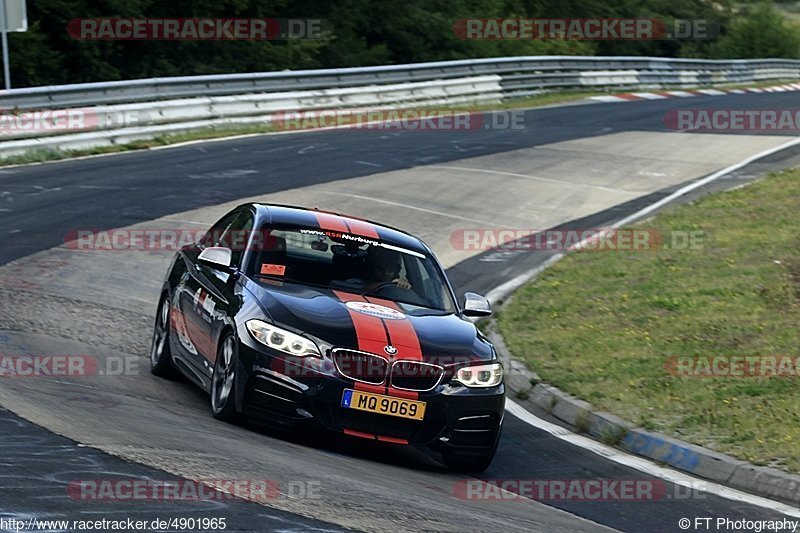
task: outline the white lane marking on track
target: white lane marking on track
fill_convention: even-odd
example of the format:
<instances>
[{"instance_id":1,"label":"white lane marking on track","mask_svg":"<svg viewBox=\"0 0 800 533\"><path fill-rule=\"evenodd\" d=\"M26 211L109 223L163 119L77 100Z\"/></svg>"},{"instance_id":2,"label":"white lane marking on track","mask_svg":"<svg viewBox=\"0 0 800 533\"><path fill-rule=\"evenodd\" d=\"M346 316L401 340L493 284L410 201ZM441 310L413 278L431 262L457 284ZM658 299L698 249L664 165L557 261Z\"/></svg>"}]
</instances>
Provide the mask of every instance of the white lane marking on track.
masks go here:
<instances>
[{"instance_id":1,"label":"white lane marking on track","mask_svg":"<svg viewBox=\"0 0 800 533\"><path fill-rule=\"evenodd\" d=\"M466 217L429 209L419 207L377 198L348 193L343 193L334 191L318 190L314 192L320 192L326 194L350 197L363 200L370 201L412 210L423 212L440 216L450 218L486 225L493 227L502 227L512 229L510 226L498 224L494 221L488 221Z\"/></svg>"},{"instance_id":2,"label":"white lane marking on track","mask_svg":"<svg viewBox=\"0 0 800 533\"><path fill-rule=\"evenodd\" d=\"M470 172L486 173L490 174L507 176L556 184L570 188L578 188L582 189L589 188L611 192L615 192L637 194L642 194L640 192L581 183L567 182L560 180L518 173L477 168L463 167L447 165L430 165L426 168L452 170L456 170Z\"/></svg>"},{"instance_id":3,"label":"white lane marking on track","mask_svg":"<svg viewBox=\"0 0 800 533\"><path fill-rule=\"evenodd\" d=\"M298 147L296 146L298 145L286 145L288 146L283 146L269 149L265 150L255 150L251 152L253 153L257 153L261 154L262 153L266 154L273 153L280 151L289 150L293 150Z\"/></svg>"},{"instance_id":4,"label":"white lane marking on track","mask_svg":"<svg viewBox=\"0 0 800 533\"><path fill-rule=\"evenodd\" d=\"M724 498L765 508L793 517L800 517L800 509L764 498L752 495L721 485L712 482L699 479L669 468L659 466L646 459L631 455L541 419L537 417L512 400L506 399L506 410L511 414L530 425L547 432L557 438L601 456L614 462L681 486L714 494Z\"/></svg>"},{"instance_id":5,"label":"white lane marking on track","mask_svg":"<svg viewBox=\"0 0 800 533\"><path fill-rule=\"evenodd\" d=\"M191 179L233 179L258 173L259 171L255 169L229 169L225 170L198 174L191 174L187 176Z\"/></svg>"},{"instance_id":6,"label":"white lane marking on track","mask_svg":"<svg viewBox=\"0 0 800 533\"><path fill-rule=\"evenodd\" d=\"M304 147L297 151L297 154L302 155L303 155L317 148L317 146L313 145L309 145Z\"/></svg>"},{"instance_id":7,"label":"white lane marking on track","mask_svg":"<svg viewBox=\"0 0 800 533\"><path fill-rule=\"evenodd\" d=\"M753 162L783 150L800 144L800 137L753 155L739 162L722 169L702 179L695 181L654 203L611 225L610 228L616 228L642 218L653 211L674 200L725 175L729 174L748 165ZM489 291L485 297L491 301L498 301L536 276L550 265L562 258L566 254L560 253L549 258L543 263L538 266L511 279ZM578 248L586 244L587 240L584 240L574 246Z\"/></svg>"},{"instance_id":8,"label":"white lane marking on track","mask_svg":"<svg viewBox=\"0 0 800 533\"><path fill-rule=\"evenodd\" d=\"M696 487L698 479L672 469L657 466L649 460L617 450L548 422L534 415L512 401L507 399L506 410L528 424L546 431L563 440L619 463L682 486ZM655 210L692 191L765 157L800 144L800 137L753 155L739 162L722 169L704 178L691 183L656 202L611 225L611 228L617 228L646 216ZM800 518L800 509L761 497L749 494L708 481L704 481L707 491L722 497L777 511L787 515ZM512 279L488 292L486 296L491 302L502 298L534 277L566 255L560 253L551 257L535 268ZM585 240L575 246L580 247Z\"/></svg>"},{"instance_id":9,"label":"white lane marking on track","mask_svg":"<svg viewBox=\"0 0 800 533\"><path fill-rule=\"evenodd\" d=\"M612 228L617 228L631 222L644 216L674 200L723 176L731 173L750 164L755 161L779 152L783 150L800 144L800 137L774 147L755 154L739 162L722 169L706 177L689 184L656 202L619 221L612 226Z\"/></svg>"},{"instance_id":10,"label":"white lane marking on track","mask_svg":"<svg viewBox=\"0 0 800 533\"><path fill-rule=\"evenodd\" d=\"M495 303L503 298L535 277L551 265L565 256L564 252L560 252L550 257L533 269L507 281L491 290L487 292L485 296L490 302Z\"/></svg>"},{"instance_id":11,"label":"white lane marking on track","mask_svg":"<svg viewBox=\"0 0 800 533\"><path fill-rule=\"evenodd\" d=\"M366 161L360 160L356 160L355 163L364 165L368 166L377 167L382 167L383 165Z\"/></svg>"},{"instance_id":12,"label":"white lane marking on track","mask_svg":"<svg viewBox=\"0 0 800 533\"><path fill-rule=\"evenodd\" d=\"M646 176L663 177L668 175L665 173L654 172L648 171L638 171L638 174Z\"/></svg>"}]
</instances>

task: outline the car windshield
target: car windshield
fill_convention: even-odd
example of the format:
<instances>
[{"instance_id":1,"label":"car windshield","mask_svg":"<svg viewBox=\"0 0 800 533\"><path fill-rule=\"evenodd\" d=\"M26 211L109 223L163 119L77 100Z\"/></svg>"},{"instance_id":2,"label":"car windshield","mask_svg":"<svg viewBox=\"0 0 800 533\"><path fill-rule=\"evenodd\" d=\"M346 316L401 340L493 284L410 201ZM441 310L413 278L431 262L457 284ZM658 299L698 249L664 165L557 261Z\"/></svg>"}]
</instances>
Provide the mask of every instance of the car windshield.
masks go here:
<instances>
[{"instance_id":1,"label":"car windshield","mask_svg":"<svg viewBox=\"0 0 800 533\"><path fill-rule=\"evenodd\" d=\"M427 255L382 241L358 236L305 228L276 228L267 226L256 232L260 242L253 244L254 249L247 273L254 278L272 278L287 282L317 286L391 300L402 305L404 311L412 312L416 309L430 309L454 313L455 305L441 270L433 259Z\"/></svg>"}]
</instances>

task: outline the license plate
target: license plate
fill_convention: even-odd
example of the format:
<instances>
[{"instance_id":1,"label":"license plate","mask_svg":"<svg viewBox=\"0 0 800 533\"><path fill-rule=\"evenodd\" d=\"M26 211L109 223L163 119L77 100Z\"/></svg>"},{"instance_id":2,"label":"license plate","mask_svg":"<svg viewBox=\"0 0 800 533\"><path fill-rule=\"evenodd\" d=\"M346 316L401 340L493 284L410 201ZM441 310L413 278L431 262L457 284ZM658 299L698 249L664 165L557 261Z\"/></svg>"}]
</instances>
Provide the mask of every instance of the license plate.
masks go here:
<instances>
[{"instance_id":1,"label":"license plate","mask_svg":"<svg viewBox=\"0 0 800 533\"><path fill-rule=\"evenodd\" d=\"M426 402L410 400L349 389L345 389L341 403L342 407L416 420L423 420L426 406Z\"/></svg>"}]
</instances>

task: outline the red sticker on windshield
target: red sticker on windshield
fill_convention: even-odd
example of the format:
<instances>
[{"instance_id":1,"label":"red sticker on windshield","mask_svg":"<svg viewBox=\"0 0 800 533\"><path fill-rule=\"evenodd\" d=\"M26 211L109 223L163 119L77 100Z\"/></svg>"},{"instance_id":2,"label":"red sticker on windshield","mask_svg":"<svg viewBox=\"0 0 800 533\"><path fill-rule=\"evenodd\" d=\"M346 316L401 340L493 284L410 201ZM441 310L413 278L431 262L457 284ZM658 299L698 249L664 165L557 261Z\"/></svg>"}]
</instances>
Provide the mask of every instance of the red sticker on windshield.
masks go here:
<instances>
[{"instance_id":1,"label":"red sticker on windshield","mask_svg":"<svg viewBox=\"0 0 800 533\"><path fill-rule=\"evenodd\" d=\"M286 269L286 265L270 264L265 263L261 265L260 273L263 275L270 275L283 276Z\"/></svg>"}]
</instances>

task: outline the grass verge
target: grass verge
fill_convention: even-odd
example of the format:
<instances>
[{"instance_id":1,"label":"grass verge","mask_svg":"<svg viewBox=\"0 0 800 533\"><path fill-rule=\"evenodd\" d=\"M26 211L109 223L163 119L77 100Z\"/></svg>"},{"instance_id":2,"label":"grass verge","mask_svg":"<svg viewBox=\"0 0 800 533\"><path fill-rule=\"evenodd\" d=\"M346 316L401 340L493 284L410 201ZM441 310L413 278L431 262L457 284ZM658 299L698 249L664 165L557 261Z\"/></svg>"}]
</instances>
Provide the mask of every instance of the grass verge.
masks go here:
<instances>
[{"instance_id":1,"label":"grass verge","mask_svg":"<svg viewBox=\"0 0 800 533\"><path fill-rule=\"evenodd\" d=\"M645 428L660 431L755 463L800 473L800 367L795 376L767 377L697 377L670 372L670 357L800 356L800 168L774 175L743 188L704 197L692 204L676 207L638 226L661 231L703 231L702 249L663 248L645 251L575 252L544 272L538 279L520 289L498 315L498 327L513 354L555 386Z\"/></svg>"}]
</instances>

